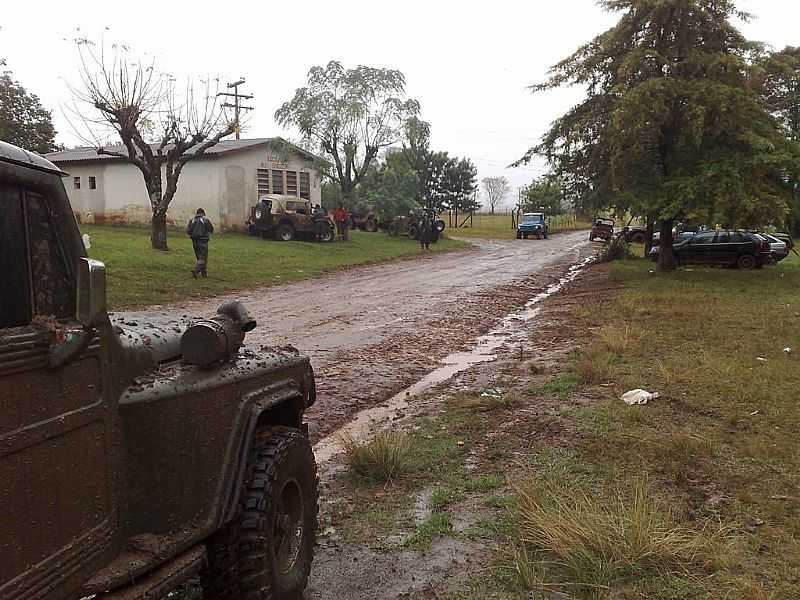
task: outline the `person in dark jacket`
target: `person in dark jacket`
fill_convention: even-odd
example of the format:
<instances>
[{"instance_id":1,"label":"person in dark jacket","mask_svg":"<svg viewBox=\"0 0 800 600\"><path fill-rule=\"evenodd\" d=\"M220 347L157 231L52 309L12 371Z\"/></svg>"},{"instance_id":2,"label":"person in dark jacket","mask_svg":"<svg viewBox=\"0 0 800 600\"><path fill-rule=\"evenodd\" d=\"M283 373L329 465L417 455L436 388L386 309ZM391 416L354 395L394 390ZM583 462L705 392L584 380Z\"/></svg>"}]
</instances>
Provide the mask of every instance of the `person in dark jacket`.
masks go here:
<instances>
[{"instance_id":1,"label":"person in dark jacket","mask_svg":"<svg viewBox=\"0 0 800 600\"><path fill-rule=\"evenodd\" d=\"M191 237L194 251L196 258L196 263L191 272L193 277L196 279L199 273L203 278L207 277L208 247L210 236L214 232L214 227L210 220L206 217L204 209L198 207L195 217L190 220L186 229L186 233Z\"/></svg>"},{"instance_id":2,"label":"person in dark jacket","mask_svg":"<svg viewBox=\"0 0 800 600\"><path fill-rule=\"evenodd\" d=\"M329 222L327 212L321 205L317 204L313 209L312 213L316 242L322 242L323 235L326 229L329 225Z\"/></svg>"},{"instance_id":3,"label":"person in dark jacket","mask_svg":"<svg viewBox=\"0 0 800 600\"><path fill-rule=\"evenodd\" d=\"M418 232L418 238L422 251L429 251L432 235L432 224L428 215L424 214L422 219L420 222Z\"/></svg>"}]
</instances>

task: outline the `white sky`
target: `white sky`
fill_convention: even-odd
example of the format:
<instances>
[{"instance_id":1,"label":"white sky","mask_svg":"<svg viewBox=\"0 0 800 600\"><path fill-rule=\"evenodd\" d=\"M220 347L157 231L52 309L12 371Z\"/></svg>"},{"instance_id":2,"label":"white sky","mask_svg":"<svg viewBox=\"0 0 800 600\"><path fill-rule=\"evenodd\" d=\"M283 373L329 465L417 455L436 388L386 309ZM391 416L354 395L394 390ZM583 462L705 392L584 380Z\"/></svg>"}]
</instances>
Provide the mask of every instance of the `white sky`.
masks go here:
<instances>
[{"instance_id":1,"label":"white sky","mask_svg":"<svg viewBox=\"0 0 800 600\"><path fill-rule=\"evenodd\" d=\"M563 90L532 96L525 87L545 78L547 68L614 23L614 17L598 9L592 0L497 0L479 3L466 0L408 0L404 2L373 0L308 0L304 2L139 0L135 3L86 0L47 0L28 3L20 0L2 0L0 19L0 57L5 57L15 77L53 111L59 141L70 146L80 143L63 117L61 106L70 97L64 80L74 80L78 58L71 39L79 26L82 35L97 39L106 27L108 38L130 44L140 54L154 54L163 70L179 75L220 75L225 78L247 77L244 91L256 95L246 137L295 136L276 126L273 112L303 84L309 67L337 59L347 66L365 65L398 68L407 76L407 93L421 102L424 118L432 124L432 148L471 158L478 167L480 177L506 175L515 190L543 172L542 165L505 169L537 141L552 120L580 98L580 90ZM799 44L800 0L740 0L739 6L758 18L742 28L747 36L779 47Z\"/></svg>"}]
</instances>

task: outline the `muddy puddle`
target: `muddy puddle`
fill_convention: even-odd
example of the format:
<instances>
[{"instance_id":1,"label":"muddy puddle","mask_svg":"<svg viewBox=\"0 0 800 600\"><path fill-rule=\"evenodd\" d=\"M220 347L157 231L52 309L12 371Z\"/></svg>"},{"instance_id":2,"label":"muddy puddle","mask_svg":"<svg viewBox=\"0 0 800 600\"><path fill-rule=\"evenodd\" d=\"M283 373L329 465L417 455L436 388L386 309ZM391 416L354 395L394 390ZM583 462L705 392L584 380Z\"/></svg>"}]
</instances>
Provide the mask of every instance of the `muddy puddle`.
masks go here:
<instances>
[{"instance_id":1,"label":"muddy puddle","mask_svg":"<svg viewBox=\"0 0 800 600\"><path fill-rule=\"evenodd\" d=\"M527 335L525 326L530 324L539 314L542 302L559 291L567 284L576 279L584 268L593 261L595 257L590 257L571 266L562 278L532 298L522 308L503 317L495 328L488 333L477 338L469 350L452 353L441 360L440 366L412 385L395 395L382 405L359 412L350 422L319 441L313 448L318 465L326 464L334 455L341 451L340 440L343 435L358 441L364 441L396 419L402 417L415 397L448 380L454 376L476 365L493 361L497 357L497 353L504 345L523 340Z\"/></svg>"}]
</instances>

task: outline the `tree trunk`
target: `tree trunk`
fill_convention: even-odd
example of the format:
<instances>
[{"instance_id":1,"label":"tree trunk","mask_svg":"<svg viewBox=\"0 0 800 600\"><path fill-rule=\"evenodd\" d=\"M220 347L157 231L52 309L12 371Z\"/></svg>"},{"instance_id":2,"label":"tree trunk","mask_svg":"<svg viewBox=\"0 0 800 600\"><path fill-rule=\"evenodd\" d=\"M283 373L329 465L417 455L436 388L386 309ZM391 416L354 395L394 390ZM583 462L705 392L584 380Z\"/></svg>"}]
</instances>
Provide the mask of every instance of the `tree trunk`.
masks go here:
<instances>
[{"instance_id":1,"label":"tree trunk","mask_svg":"<svg viewBox=\"0 0 800 600\"><path fill-rule=\"evenodd\" d=\"M151 245L153 249L165 251L168 251L167 241L166 212L154 211L151 222Z\"/></svg>"},{"instance_id":2,"label":"tree trunk","mask_svg":"<svg viewBox=\"0 0 800 600\"><path fill-rule=\"evenodd\" d=\"M658 266L660 271L670 271L675 270L675 261L673 251L673 239L672 235L673 219L666 219L661 221L660 226L660 236L659 257Z\"/></svg>"},{"instance_id":3,"label":"tree trunk","mask_svg":"<svg viewBox=\"0 0 800 600\"><path fill-rule=\"evenodd\" d=\"M645 258L647 258L653 246L653 236L655 227L655 223L650 216L646 216L646 224L644 246L644 254Z\"/></svg>"}]
</instances>

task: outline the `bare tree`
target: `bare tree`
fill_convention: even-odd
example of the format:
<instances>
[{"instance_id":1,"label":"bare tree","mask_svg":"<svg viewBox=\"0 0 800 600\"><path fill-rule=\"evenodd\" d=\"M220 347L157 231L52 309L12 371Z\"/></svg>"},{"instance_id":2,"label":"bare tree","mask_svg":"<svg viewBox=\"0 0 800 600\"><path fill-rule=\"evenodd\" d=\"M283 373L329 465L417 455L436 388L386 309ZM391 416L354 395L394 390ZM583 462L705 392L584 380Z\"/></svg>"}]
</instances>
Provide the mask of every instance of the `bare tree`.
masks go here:
<instances>
[{"instance_id":1,"label":"bare tree","mask_svg":"<svg viewBox=\"0 0 800 600\"><path fill-rule=\"evenodd\" d=\"M218 103L216 92L220 81L209 78L199 83L190 81L180 87L175 77L157 71L154 62L147 64L132 56L129 47L114 45L108 53L104 43L97 45L84 38L75 40L80 58L80 85L71 86L74 101L70 109L72 126L83 139L95 147L98 155L114 156L130 162L141 171L152 209L151 244L154 249L167 250L166 216L168 208L176 192L181 171L188 162L201 156L222 139L235 131L237 124ZM109 143L114 137L122 142Z\"/></svg>"},{"instance_id":2,"label":"bare tree","mask_svg":"<svg viewBox=\"0 0 800 600\"><path fill-rule=\"evenodd\" d=\"M494 214L495 208L501 206L505 198L508 194L510 190L510 184L506 177L503 176L499 177L491 177L483 178L481 183L487 198L487 201L490 207L491 214Z\"/></svg>"}]
</instances>

